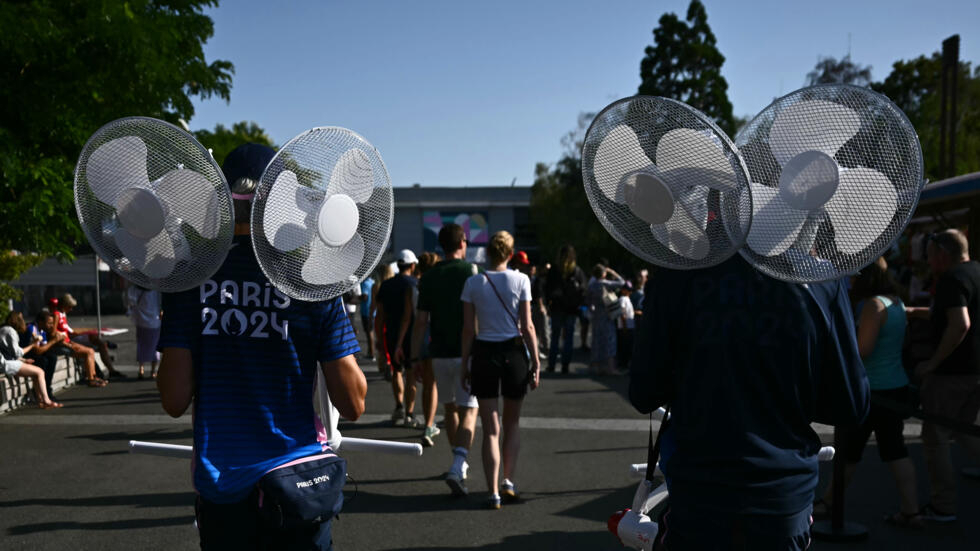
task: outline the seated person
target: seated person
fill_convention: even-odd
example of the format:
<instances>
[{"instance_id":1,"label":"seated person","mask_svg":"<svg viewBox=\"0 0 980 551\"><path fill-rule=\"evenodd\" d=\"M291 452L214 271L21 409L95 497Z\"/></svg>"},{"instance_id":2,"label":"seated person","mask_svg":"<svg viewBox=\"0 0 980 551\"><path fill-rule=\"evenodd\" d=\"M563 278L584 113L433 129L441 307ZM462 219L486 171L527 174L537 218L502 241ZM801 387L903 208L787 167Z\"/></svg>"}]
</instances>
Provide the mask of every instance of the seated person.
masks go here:
<instances>
[{"instance_id":1,"label":"seated person","mask_svg":"<svg viewBox=\"0 0 980 551\"><path fill-rule=\"evenodd\" d=\"M48 302L55 317L56 327L59 332L64 333L67 337L64 344L77 354L85 347L90 347L99 351L100 358L109 372L110 377L124 378L126 376L115 369L108 350L108 343L102 340L97 329L80 329L76 331L68 324L67 316L78 303L70 293L64 293L60 299L52 299Z\"/></svg>"},{"instance_id":2,"label":"seated person","mask_svg":"<svg viewBox=\"0 0 980 551\"><path fill-rule=\"evenodd\" d=\"M6 324L0 327L0 363L3 371L6 375L30 378L34 380L33 388L36 395L38 404L41 409L61 408L62 404L53 401L48 391L48 386L44 371L39 367L33 364L32 360L24 358L24 354L31 351L38 346L39 339L32 339L32 342L25 347L20 346L20 332L26 332L26 325L20 312L11 312L6 319Z\"/></svg>"},{"instance_id":3,"label":"seated person","mask_svg":"<svg viewBox=\"0 0 980 551\"><path fill-rule=\"evenodd\" d=\"M33 352L38 355L50 355L54 356L66 350L74 357L83 363L83 368L88 386L95 387L105 387L109 382L96 375L94 350L84 346L78 346L77 349L65 346L67 339L67 335L55 329L55 315L46 308L39 311L35 319L35 323L29 324L27 330L30 335L36 334L40 336L39 347Z\"/></svg>"}]
</instances>

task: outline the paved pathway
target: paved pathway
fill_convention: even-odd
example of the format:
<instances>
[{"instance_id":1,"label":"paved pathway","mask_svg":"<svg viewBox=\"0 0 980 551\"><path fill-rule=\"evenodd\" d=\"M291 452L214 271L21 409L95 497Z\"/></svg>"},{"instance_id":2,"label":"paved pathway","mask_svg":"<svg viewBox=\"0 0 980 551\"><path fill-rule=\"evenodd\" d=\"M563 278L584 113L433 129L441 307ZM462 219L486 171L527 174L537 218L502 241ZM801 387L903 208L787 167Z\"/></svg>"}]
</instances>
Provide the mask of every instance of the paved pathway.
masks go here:
<instances>
[{"instance_id":1,"label":"paved pathway","mask_svg":"<svg viewBox=\"0 0 980 551\"><path fill-rule=\"evenodd\" d=\"M582 363L573 363L574 376L549 375L525 403L518 484L527 502L497 511L483 510L485 494L480 455L479 431L471 456L470 497L452 500L441 478L451 459L444 438L420 458L348 452L349 470L356 483L348 485L348 502L334 530L338 550L536 549L589 550L623 549L604 527L610 512L628 506L636 483L628 477L628 464L645 461L647 421L625 401L626 378L586 377ZM76 387L58 395L67 407L54 411L27 410L0 417L0 441L4 442L0 471L0 549L198 549L192 509L193 496L187 461L127 453L128 439L189 444L192 436L188 417L173 420L162 413L153 381L130 378L99 389ZM871 446L848 496L848 517L872 529L866 544L836 545L817 542L815 549L976 549L980 536L980 482L961 481L961 520L952 526L932 526L918 533L887 527L878 519L898 503L894 486ZM417 442L418 431L392 427L387 420L392 406L390 392L372 365L363 364L369 379L368 410L360 422L341 425L345 435ZM123 371L135 375L135 367L122 364L132 352L132 338L123 335L117 353ZM912 454L924 485L924 469L918 443L913 439ZM957 465L965 464L957 450Z\"/></svg>"}]
</instances>

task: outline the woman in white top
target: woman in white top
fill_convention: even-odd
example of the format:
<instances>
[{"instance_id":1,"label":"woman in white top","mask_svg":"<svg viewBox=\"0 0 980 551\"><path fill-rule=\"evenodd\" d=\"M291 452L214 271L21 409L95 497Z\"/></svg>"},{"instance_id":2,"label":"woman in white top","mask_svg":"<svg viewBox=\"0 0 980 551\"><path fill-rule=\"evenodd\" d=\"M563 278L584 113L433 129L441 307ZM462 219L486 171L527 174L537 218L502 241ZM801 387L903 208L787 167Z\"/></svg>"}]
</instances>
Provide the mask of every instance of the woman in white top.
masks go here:
<instances>
[{"instance_id":1,"label":"woman in white top","mask_svg":"<svg viewBox=\"0 0 980 551\"><path fill-rule=\"evenodd\" d=\"M498 397L503 394L503 473L502 494L509 500L517 500L518 496L513 481L520 444L518 427L521 405L528 388L538 387L540 367L538 354L525 354L529 350L537 350L537 341L532 320L530 304L531 296L530 280L525 274L506 269L514 250L514 239L507 231L493 234L487 249L490 267L486 272L472 276L466 281L461 297L463 303L462 358L464 384L478 400L483 429L483 465L490 495L488 505L495 510L500 508L501 498L498 488L498 472L500 465L499 436L501 432Z\"/></svg>"},{"instance_id":2,"label":"woman in white top","mask_svg":"<svg viewBox=\"0 0 980 551\"><path fill-rule=\"evenodd\" d=\"M5 375L32 378L34 382L33 386L38 402L38 406L42 409L62 408L62 404L52 400L48 394L46 380L44 372L41 368L34 365L32 360L22 357L39 345L40 338L32 338L30 344L24 347L20 347L20 334L25 333L27 329L22 313L14 311L9 313L4 324L0 329L0 369Z\"/></svg>"},{"instance_id":3,"label":"woman in white top","mask_svg":"<svg viewBox=\"0 0 980 551\"><path fill-rule=\"evenodd\" d=\"M161 294L157 291L144 288L136 285L128 287L126 300L128 313L136 325L138 375L139 379L144 379L144 363L151 363L151 377L155 379L158 360L157 345L160 335L162 304Z\"/></svg>"}]
</instances>

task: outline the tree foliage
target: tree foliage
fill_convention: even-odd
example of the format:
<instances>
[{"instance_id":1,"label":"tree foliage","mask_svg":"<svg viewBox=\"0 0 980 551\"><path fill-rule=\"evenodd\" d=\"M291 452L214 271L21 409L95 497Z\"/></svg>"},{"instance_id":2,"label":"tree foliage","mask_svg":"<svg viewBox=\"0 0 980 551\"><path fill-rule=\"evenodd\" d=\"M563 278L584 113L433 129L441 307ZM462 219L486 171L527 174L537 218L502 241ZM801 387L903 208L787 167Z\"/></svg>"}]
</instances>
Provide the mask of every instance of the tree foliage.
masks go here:
<instances>
[{"instance_id":1,"label":"tree foliage","mask_svg":"<svg viewBox=\"0 0 980 551\"><path fill-rule=\"evenodd\" d=\"M69 258L82 239L73 204L73 172L77 157L88 137L103 124L123 116L144 115L176 122L178 118L190 119L194 112L192 96L229 98L233 66L229 61L206 61L202 46L213 34L213 21L203 13L204 8L217 5L217 0L132 0L128 2L108 2L96 0L35 0L0 3L0 130L0 250L15 249Z\"/></svg>"},{"instance_id":2,"label":"tree foliage","mask_svg":"<svg viewBox=\"0 0 980 551\"><path fill-rule=\"evenodd\" d=\"M940 113L941 107L942 57L938 51L929 56L923 56L910 60L901 60L894 63L890 74L881 82L871 84L873 89L887 96L903 110L918 133L923 152L926 177L932 180L940 179ZM970 62L959 62L956 143L956 164L952 173L962 174L980 171L980 66L972 71Z\"/></svg>"},{"instance_id":3,"label":"tree foliage","mask_svg":"<svg viewBox=\"0 0 980 551\"><path fill-rule=\"evenodd\" d=\"M813 71L807 74L806 81L807 86L822 84L849 84L857 86L866 87L871 84L871 73L872 67L868 65L861 67L853 62L849 54L838 60L831 56L819 59Z\"/></svg>"},{"instance_id":4,"label":"tree foliage","mask_svg":"<svg viewBox=\"0 0 980 551\"><path fill-rule=\"evenodd\" d=\"M192 132L196 139L206 147L212 150L212 154L219 165L223 164L225 157L236 147L245 143L255 143L275 147L273 140L256 122L242 121L233 124L230 129L219 123L213 131L204 129Z\"/></svg>"},{"instance_id":5,"label":"tree foliage","mask_svg":"<svg viewBox=\"0 0 980 551\"><path fill-rule=\"evenodd\" d=\"M638 90L638 94L663 96L682 101L700 110L712 118L722 130L734 136L735 126L732 105L727 96L727 82L721 74L721 68L725 59L717 47L717 41L708 24L706 11L700 0L691 0L684 22L675 13L666 13L659 19L659 26L653 30L654 45L646 47L640 67L641 83Z\"/></svg>"},{"instance_id":6,"label":"tree foliage","mask_svg":"<svg viewBox=\"0 0 980 551\"><path fill-rule=\"evenodd\" d=\"M641 262L612 238L599 222L588 201L583 184L581 149L586 130L594 117L594 113L581 113L576 129L569 132L561 140L564 152L560 160L552 167L544 163L538 163L535 168L535 179L532 189L530 215L543 256L554 263L559 249L565 242L575 246L580 264L588 271L589 266L601 260L608 261L614 268L630 273L630 267L640 266Z\"/></svg>"}]
</instances>

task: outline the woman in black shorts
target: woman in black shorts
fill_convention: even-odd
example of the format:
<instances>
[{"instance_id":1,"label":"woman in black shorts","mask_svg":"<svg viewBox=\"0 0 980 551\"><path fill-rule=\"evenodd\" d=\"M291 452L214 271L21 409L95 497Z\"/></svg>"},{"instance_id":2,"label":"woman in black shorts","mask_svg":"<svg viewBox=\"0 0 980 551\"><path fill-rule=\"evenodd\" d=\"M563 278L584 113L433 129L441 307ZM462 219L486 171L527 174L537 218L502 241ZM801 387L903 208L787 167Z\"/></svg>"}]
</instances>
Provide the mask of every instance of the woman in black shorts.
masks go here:
<instances>
[{"instance_id":1,"label":"woman in black shorts","mask_svg":"<svg viewBox=\"0 0 980 551\"><path fill-rule=\"evenodd\" d=\"M462 355L463 383L478 400L483 430L483 465L490 495L488 504L491 509L500 509L501 492L506 499L516 501L518 496L513 480L520 446L519 423L521 405L528 388L538 387L540 366L537 354L526 355L526 350L537 351L537 341L532 320L530 304L531 296L530 280L526 275L506 268L514 250L514 239L507 231L493 234L487 249L490 265L486 272L472 276L466 281L461 298L463 305ZM500 435L503 431L503 482L498 485L498 472L500 465ZM502 422L499 418L498 398L503 395Z\"/></svg>"}]
</instances>

